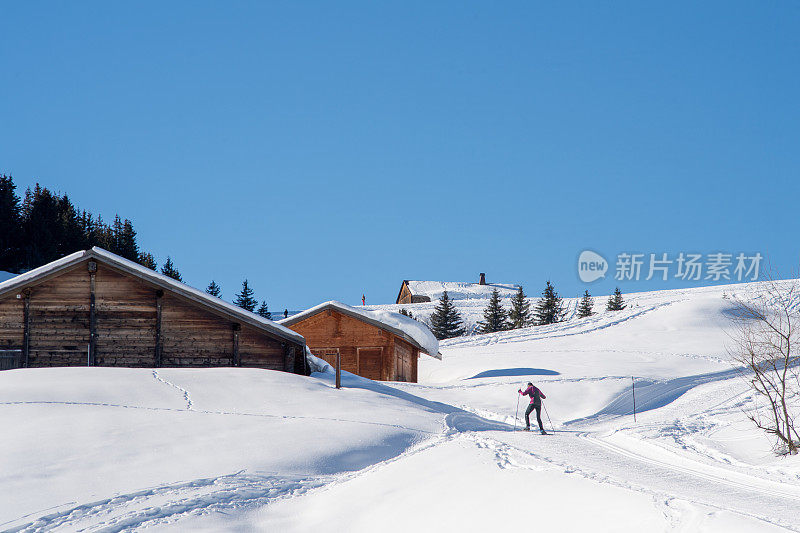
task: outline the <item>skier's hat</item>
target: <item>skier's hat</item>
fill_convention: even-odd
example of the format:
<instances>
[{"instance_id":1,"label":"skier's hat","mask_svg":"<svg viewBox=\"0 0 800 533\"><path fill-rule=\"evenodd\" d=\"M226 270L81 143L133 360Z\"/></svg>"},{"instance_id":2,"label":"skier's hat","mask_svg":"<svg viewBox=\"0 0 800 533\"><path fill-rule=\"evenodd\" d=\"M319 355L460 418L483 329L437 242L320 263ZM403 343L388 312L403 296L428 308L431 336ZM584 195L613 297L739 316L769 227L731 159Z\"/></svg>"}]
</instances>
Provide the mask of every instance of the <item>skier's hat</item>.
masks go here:
<instances>
[{"instance_id":1,"label":"skier's hat","mask_svg":"<svg viewBox=\"0 0 800 533\"><path fill-rule=\"evenodd\" d=\"M530 382L528 382L528 385L530 386L534 385Z\"/></svg>"}]
</instances>

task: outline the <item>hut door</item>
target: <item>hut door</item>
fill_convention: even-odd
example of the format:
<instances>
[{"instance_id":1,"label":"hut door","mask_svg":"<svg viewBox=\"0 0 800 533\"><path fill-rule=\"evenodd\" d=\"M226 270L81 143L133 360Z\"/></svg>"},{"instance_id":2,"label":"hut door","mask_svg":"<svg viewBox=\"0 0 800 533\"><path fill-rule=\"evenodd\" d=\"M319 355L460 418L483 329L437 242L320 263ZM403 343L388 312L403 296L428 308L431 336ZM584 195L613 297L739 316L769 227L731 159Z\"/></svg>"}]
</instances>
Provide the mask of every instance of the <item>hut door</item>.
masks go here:
<instances>
[{"instance_id":1,"label":"hut door","mask_svg":"<svg viewBox=\"0 0 800 533\"><path fill-rule=\"evenodd\" d=\"M377 380L381 380L382 359L383 347L371 347L369 348L358 348L358 374L363 377L370 379Z\"/></svg>"}]
</instances>

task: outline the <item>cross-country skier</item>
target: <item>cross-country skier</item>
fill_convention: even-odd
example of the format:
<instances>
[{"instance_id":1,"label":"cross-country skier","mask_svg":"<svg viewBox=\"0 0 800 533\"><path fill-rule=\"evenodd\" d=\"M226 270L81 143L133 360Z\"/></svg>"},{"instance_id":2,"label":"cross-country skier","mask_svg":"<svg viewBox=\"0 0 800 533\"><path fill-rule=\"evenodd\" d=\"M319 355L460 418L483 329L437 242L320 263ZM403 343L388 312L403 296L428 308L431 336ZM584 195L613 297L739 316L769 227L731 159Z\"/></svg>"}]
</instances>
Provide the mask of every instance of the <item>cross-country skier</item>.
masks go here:
<instances>
[{"instance_id":1,"label":"cross-country skier","mask_svg":"<svg viewBox=\"0 0 800 533\"><path fill-rule=\"evenodd\" d=\"M529 383L525 391L518 389L519 394L524 395L522 396L529 395L531 399L528 407L525 412L525 418L526 424L525 431L530 431L530 414L535 408L536 412L536 415L541 434L545 435L546 433L543 427L541 416L541 411L542 407L541 400L547 397L542 392L530 382Z\"/></svg>"}]
</instances>

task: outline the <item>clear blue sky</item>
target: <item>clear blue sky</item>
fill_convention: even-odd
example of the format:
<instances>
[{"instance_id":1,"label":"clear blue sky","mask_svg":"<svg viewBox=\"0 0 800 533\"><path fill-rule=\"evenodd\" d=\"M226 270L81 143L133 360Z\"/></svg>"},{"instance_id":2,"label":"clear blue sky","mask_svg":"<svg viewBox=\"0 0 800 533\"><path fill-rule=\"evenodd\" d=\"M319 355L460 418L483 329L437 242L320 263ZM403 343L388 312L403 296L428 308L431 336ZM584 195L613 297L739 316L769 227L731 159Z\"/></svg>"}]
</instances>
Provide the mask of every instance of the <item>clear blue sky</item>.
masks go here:
<instances>
[{"instance_id":1,"label":"clear blue sky","mask_svg":"<svg viewBox=\"0 0 800 533\"><path fill-rule=\"evenodd\" d=\"M571 3L401 2L192 2L4 2L0 7L0 172L12 174L22 190L37 181L68 194L80 206L111 219L116 212L133 220L143 248L154 253L161 265L169 253L189 284L203 288L213 277L231 300L245 276L273 310L306 307L331 298L358 304L363 291L369 303L393 302L402 279L476 280L481 271L492 281L522 282L530 294L538 294L549 277L565 297L588 289L599 295L614 290L613 276L587 287L578 280L575 263L579 252L589 247L612 259L617 252L762 252L784 273L798 265L800 153L800 6L792 2ZM680 286L679 282L622 282L623 291Z\"/></svg>"}]
</instances>

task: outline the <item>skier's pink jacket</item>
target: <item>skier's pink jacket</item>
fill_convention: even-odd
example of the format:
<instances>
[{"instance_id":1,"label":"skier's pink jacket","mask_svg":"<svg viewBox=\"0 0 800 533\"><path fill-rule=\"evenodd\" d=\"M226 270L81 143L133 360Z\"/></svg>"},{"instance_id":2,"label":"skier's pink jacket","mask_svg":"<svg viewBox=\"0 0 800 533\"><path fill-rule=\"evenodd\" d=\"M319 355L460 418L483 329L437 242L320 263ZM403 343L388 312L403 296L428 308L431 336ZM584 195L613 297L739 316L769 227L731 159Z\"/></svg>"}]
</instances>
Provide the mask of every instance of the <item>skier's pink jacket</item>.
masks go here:
<instances>
[{"instance_id":1,"label":"skier's pink jacket","mask_svg":"<svg viewBox=\"0 0 800 533\"><path fill-rule=\"evenodd\" d=\"M531 385L524 391L518 391L522 395L530 395L530 404L534 404L536 399L536 391L542 399L546 399L546 396L536 387ZM539 401L535 403L540 403Z\"/></svg>"}]
</instances>

